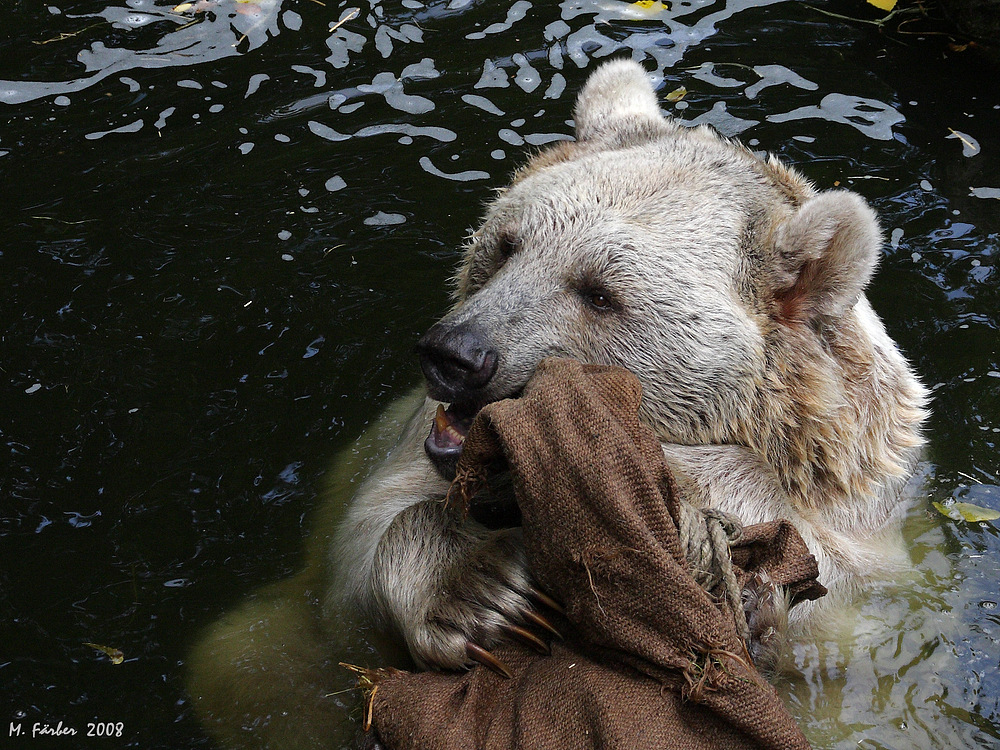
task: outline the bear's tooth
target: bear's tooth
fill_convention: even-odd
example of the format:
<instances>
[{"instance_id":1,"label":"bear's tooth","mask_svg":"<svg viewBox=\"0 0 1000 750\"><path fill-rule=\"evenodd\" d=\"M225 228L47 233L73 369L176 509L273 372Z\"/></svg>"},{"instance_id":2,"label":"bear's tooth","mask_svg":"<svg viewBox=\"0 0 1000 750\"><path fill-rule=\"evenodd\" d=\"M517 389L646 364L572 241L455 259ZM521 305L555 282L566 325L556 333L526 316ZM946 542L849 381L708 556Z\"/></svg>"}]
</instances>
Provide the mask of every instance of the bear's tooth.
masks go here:
<instances>
[{"instance_id":1,"label":"bear's tooth","mask_svg":"<svg viewBox=\"0 0 1000 750\"><path fill-rule=\"evenodd\" d=\"M434 420L435 428L439 433L443 433L451 427L444 408L442 404L439 404L437 408Z\"/></svg>"},{"instance_id":2,"label":"bear's tooth","mask_svg":"<svg viewBox=\"0 0 1000 750\"><path fill-rule=\"evenodd\" d=\"M462 445L466 437L454 427L449 424L443 432L454 445Z\"/></svg>"}]
</instances>

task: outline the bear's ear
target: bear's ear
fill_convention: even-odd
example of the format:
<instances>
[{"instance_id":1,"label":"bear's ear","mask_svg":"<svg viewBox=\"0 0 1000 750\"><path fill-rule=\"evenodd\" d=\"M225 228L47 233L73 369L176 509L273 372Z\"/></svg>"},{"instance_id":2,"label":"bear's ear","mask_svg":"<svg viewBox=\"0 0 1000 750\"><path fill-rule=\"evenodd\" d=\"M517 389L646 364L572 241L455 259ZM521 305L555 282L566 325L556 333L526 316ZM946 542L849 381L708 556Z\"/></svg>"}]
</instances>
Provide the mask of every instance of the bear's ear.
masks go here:
<instances>
[{"instance_id":1,"label":"bear's ear","mask_svg":"<svg viewBox=\"0 0 1000 750\"><path fill-rule=\"evenodd\" d=\"M776 231L779 268L774 290L779 320L789 324L813 321L820 317L839 318L854 307L876 268L882 237L875 213L859 195L848 191L828 191L807 199Z\"/></svg>"},{"instance_id":2,"label":"bear's ear","mask_svg":"<svg viewBox=\"0 0 1000 750\"><path fill-rule=\"evenodd\" d=\"M662 135L678 127L664 118L660 111L654 90L643 68L633 60L619 59L601 65L589 78L578 97L574 110L576 137L579 142L606 142L610 145L625 145L636 140L643 140Z\"/></svg>"}]
</instances>

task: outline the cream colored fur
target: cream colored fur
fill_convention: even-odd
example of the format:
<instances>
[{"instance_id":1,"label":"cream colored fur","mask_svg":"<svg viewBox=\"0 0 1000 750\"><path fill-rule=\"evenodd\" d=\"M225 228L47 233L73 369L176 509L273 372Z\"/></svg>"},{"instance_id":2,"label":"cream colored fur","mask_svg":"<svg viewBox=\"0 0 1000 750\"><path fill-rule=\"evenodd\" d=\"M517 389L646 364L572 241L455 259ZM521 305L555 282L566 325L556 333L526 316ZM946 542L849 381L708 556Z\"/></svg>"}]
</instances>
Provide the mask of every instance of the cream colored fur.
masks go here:
<instances>
[{"instance_id":1,"label":"cream colored fur","mask_svg":"<svg viewBox=\"0 0 1000 750\"><path fill-rule=\"evenodd\" d=\"M862 292L878 260L881 235L873 212L859 196L845 191L821 192L776 159L761 157L705 128L685 129L662 115L644 72L633 62L615 61L596 69L580 95L575 111L577 139L536 155L488 207L483 224L471 237L457 278L455 307L439 324L441 332L473 326L498 354L497 369L478 397L489 400L517 395L542 358L558 355L629 368L644 386L643 417L663 441L664 454L691 500L737 513L747 524L780 517L793 521L820 563L820 580L832 590L828 601L791 610L792 627L801 636L858 588L906 561L897 537L902 487L916 462L926 395ZM436 402L425 397L382 462L362 481L333 541L314 558L322 599L317 622L337 622L343 612L361 609L372 621L396 631L418 663L432 667L465 666L467 642L490 648L532 603L518 531L490 531L470 521L457 525L439 503L447 487L422 450ZM593 306L598 293L611 307Z\"/></svg>"}]
</instances>

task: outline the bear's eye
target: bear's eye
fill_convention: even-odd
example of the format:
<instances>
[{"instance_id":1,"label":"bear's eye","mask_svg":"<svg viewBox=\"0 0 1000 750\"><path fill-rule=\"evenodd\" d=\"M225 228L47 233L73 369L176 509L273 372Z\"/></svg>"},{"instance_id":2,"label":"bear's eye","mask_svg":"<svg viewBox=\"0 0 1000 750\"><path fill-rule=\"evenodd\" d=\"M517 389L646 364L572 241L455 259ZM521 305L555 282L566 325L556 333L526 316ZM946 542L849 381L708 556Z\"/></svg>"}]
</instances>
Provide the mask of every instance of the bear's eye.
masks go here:
<instances>
[{"instance_id":1,"label":"bear's eye","mask_svg":"<svg viewBox=\"0 0 1000 750\"><path fill-rule=\"evenodd\" d=\"M581 291L581 295L583 299L589 307L600 312L609 312L614 310L617 306L611 294L602 289L586 289Z\"/></svg>"},{"instance_id":2,"label":"bear's eye","mask_svg":"<svg viewBox=\"0 0 1000 750\"><path fill-rule=\"evenodd\" d=\"M505 234L500 237L495 250L495 255L498 269L504 265L508 259L514 255L518 249L518 241L513 235Z\"/></svg>"}]
</instances>

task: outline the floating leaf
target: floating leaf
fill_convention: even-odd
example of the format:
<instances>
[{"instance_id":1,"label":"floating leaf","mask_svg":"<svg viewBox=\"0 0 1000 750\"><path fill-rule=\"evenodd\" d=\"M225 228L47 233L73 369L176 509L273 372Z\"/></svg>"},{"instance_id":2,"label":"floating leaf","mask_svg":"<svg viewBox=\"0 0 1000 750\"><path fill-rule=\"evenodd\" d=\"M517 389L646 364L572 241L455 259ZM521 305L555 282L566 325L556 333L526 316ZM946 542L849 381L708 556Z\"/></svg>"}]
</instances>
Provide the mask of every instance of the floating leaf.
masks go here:
<instances>
[{"instance_id":1,"label":"floating leaf","mask_svg":"<svg viewBox=\"0 0 1000 750\"><path fill-rule=\"evenodd\" d=\"M203 13L213 8L218 4L217 0L196 0L193 2L183 2L172 9L173 12L180 13L187 13L196 14Z\"/></svg>"},{"instance_id":2,"label":"floating leaf","mask_svg":"<svg viewBox=\"0 0 1000 750\"><path fill-rule=\"evenodd\" d=\"M665 97L666 101L673 102L679 101L685 97L688 92L685 86L681 86L676 89L668 93Z\"/></svg>"},{"instance_id":3,"label":"floating leaf","mask_svg":"<svg viewBox=\"0 0 1000 750\"><path fill-rule=\"evenodd\" d=\"M888 12L892 11L895 7L897 0L867 0L868 3L881 10Z\"/></svg>"},{"instance_id":4,"label":"floating leaf","mask_svg":"<svg viewBox=\"0 0 1000 750\"><path fill-rule=\"evenodd\" d=\"M90 642L85 642L84 645L88 646L107 655L113 664L117 665L123 663L124 659L123 653L118 649Z\"/></svg>"},{"instance_id":5,"label":"floating leaf","mask_svg":"<svg viewBox=\"0 0 1000 750\"><path fill-rule=\"evenodd\" d=\"M985 521L990 521L1000 519L1000 511L998 511L968 503L959 502L948 505L932 501L932 505L943 515L953 520L974 523Z\"/></svg>"}]
</instances>

